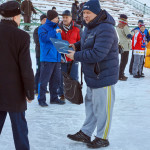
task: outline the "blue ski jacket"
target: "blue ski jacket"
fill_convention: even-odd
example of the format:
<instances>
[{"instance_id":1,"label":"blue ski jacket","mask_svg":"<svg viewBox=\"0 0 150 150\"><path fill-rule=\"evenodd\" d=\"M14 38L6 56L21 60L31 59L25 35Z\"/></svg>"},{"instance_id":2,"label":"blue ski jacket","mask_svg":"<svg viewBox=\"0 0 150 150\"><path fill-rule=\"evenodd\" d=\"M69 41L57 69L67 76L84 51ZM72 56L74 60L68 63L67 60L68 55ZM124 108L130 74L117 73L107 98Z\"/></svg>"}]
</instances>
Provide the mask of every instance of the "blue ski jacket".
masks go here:
<instances>
[{"instance_id":1,"label":"blue ski jacket","mask_svg":"<svg viewBox=\"0 0 150 150\"><path fill-rule=\"evenodd\" d=\"M39 27L38 31L40 46L40 61L43 62L60 62L61 60L61 54L59 53L58 52L50 40L50 38L52 38L61 39L61 35L60 33L56 33L56 29L59 29L58 24L54 23L47 19L45 24Z\"/></svg>"}]
</instances>

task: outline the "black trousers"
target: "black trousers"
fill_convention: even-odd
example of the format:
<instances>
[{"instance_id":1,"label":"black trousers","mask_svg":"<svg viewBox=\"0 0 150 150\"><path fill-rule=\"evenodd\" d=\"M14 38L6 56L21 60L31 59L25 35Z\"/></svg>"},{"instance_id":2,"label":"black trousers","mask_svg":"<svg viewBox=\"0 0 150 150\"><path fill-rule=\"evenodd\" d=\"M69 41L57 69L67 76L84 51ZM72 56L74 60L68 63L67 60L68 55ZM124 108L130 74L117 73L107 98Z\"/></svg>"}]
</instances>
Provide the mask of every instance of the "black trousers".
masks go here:
<instances>
[{"instance_id":1,"label":"black trousers","mask_svg":"<svg viewBox=\"0 0 150 150\"><path fill-rule=\"evenodd\" d=\"M25 112L10 112L0 111L0 135L1 133L3 128L3 124L4 125L7 114L8 113L10 117L12 128L14 140L15 145L16 149L17 150L30 150L28 138L28 130L27 123L25 117ZM9 144L9 141L8 142Z\"/></svg>"},{"instance_id":2,"label":"black trousers","mask_svg":"<svg viewBox=\"0 0 150 150\"><path fill-rule=\"evenodd\" d=\"M132 55L129 68L129 73L132 74L132 70L134 61L134 57L133 52L132 50ZM143 60L142 71L143 73L143 69L145 62L145 61L144 62ZM144 61L145 59L145 58L144 56Z\"/></svg>"},{"instance_id":3,"label":"black trousers","mask_svg":"<svg viewBox=\"0 0 150 150\"><path fill-rule=\"evenodd\" d=\"M129 73L132 74L132 70L134 61L134 57L133 52L132 50L132 55L129 68Z\"/></svg>"},{"instance_id":4,"label":"black trousers","mask_svg":"<svg viewBox=\"0 0 150 150\"><path fill-rule=\"evenodd\" d=\"M125 52L121 54L121 59L120 66L119 77L123 77L124 75L125 68L127 64L128 61L129 51L125 51Z\"/></svg>"}]
</instances>

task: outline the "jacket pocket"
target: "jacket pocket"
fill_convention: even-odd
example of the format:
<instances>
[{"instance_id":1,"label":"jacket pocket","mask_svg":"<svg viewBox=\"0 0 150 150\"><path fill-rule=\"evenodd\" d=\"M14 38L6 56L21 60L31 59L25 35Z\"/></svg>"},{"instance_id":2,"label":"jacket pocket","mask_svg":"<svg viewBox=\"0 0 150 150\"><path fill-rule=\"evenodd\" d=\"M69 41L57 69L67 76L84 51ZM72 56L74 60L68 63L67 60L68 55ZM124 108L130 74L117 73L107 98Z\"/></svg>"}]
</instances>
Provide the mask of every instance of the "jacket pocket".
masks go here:
<instances>
[{"instance_id":1,"label":"jacket pocket","mask_svg":"<svg viewBox=\"0 0 150 150\"><path fill-rule=\"evenodd\" d=\"M86 63L82 63L82 66L83 72L85 75L86 76L92 78L99 78L100 72L100 67L98 63L88 64L89 63L84 64Z\"/></svg>"},{"instance_id":2,"label":"jacket pocket","mask_svg":"<svg viewBox=\"0 0 150 150\"><path fill-rule=\"evenodd\" d=\"M94 67L94 73L97 75L101 74L100 73L100 68L99 63L96 63Z\"/></svg>"}]
</instances>

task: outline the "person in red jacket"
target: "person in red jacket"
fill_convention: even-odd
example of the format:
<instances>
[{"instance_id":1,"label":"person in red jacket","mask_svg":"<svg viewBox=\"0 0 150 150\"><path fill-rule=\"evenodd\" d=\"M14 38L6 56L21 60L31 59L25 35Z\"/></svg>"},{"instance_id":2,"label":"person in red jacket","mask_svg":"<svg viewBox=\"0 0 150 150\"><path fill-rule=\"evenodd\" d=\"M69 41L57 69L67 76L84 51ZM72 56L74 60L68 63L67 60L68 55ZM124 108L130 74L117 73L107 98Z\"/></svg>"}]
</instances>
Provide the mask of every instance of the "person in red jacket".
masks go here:
<instances>
[{"instance_id":1,"label":"person in red jacket","mask_svg":"<svg viewBox=\"0 0 150 150\"><path fill-rule=\"evenodd\" d=\"M133 70L132 68L133 77L136 78L145 77L142 74L142 66L144 59L145 52L146 42L146 36L144 32L145 30L145 26L146 25L142 24L140 26L140 31L137 31L134 35L132 39L132 48L134 57ZM139 75L138 73L139 71Z\"/></svg>"},{"instance_id":2,"label":"person in red jacket","mask_svg":"<svg viewBox=\"0 0 150 150\"><path fill-rule=\"evenodd\" d=\"M69 10L65 10L62 14L63 18L63 20L60 24L59 26L62 30L61 37L62 35L62 40L66 40L67 41L71 44L73 44L79 41L80 41L80 26L76 24L76 23L72 21L72 16L70 11ZM73 62L73 63L70 75L71 75L72 79L77 80L78 80L78 62ZM61 64L61 68L62 72L67 72L70 65L70 62L73 61L69 58L68 58L65 56L67 63L63 62ZM60 84L59 94L61 98L61 100L65 100L63 89L63 79L62 77L61 86Z\"/></svg>"}]
</instances>

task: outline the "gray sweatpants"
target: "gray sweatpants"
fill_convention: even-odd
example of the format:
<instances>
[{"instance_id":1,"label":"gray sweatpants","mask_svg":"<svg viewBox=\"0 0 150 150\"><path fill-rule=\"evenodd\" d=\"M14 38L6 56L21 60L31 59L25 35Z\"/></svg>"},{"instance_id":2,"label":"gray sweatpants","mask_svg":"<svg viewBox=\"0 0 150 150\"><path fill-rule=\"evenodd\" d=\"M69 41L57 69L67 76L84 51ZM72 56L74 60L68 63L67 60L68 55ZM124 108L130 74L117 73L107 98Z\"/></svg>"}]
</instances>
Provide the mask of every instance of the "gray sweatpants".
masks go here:
<instances>
[{"instance_id":1,"label":"gray sweatpants","mask_svg":"<svg viewBox=\"0 0 150 150\"><path fill-rule=\"evenodd\" d=\"M108 136L110 129L112 117L112 113L115 100L115 85L111 85L113 86L110 86L102 88L94 89L87 87L87 91L85 99L86 121L85 119L85 121L82 128L81 129L82 132L91 137L96 127L97 127L97 133L96 137L98 137L104 139L108 139Z\"/></svg>"},{"instance_id":2,"label":"gray sweatpants","mask_svg":"<svg viewBox=\"0 0 150 150\"><path fill-rule=\"evenodd\" d=\"M138 75L138 71L141 76L142 71L142 67L144 59L144 55L134 55L134 59L133 68L132 70L133 76Z\"/></svg>"}]
</instances>

